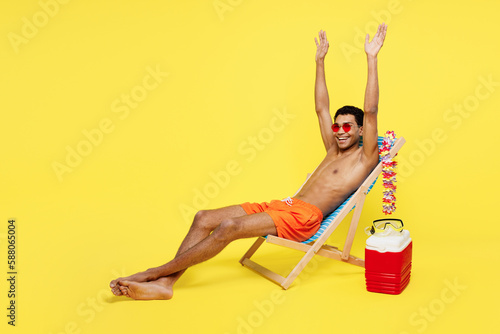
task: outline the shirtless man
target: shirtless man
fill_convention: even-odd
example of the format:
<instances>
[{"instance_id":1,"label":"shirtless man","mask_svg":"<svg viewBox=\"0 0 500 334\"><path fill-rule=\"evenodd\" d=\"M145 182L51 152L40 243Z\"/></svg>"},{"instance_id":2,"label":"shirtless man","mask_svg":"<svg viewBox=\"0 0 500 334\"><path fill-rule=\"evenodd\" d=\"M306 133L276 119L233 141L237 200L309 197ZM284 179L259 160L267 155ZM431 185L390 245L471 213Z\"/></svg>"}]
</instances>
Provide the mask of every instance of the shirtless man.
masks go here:
<instances>
[{"instance_id":1,"label":"shirtless man","mask_svg":"<svg viewBox=\"0 0 500 334\"><path fill-rule=\"evenodd\" d=\"M163 265L123 278L118 278L110 282L111 291L117 296L123 295L135 299L170 299L173 295L173 286L187 268L211 258L220 252L231 242L238 239L256 237L270 234L299 241L306 240L316 232L324 216L334 211L349 195L355 191L378 163L377 124L378 101L379 97L377 66L377 55L383 44L387 29L386 24L381 24L371 43L367 34L365 42L365 52L367 56L368 74L364 105L364 112L357 108L348 106L340 108L335 115L335 124L333 124L329 108L329 99L325 80L324 61L329 45L324 31L319 32L320 43L315 39L317 47L316 60L315 104L322 137L327 153L324 159L295 197L269 203L246 203L213 210L201 210L195 215L194 220L174 259ZM360 135L363 135L363 146L359 147Z\"/></svg>"}]
</instances>

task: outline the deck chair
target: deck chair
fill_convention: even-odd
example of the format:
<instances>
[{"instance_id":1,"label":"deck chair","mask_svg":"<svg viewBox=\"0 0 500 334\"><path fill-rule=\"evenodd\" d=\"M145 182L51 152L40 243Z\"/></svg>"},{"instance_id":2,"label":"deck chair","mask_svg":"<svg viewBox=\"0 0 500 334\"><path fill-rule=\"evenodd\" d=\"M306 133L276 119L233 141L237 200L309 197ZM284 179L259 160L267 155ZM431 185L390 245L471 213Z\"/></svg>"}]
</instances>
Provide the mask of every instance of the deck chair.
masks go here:
<instances>
[{"instance_id":1,"label":"deck chair","mask_svg":"<svg viewBox=\"0 0 500 334\"><path fill-rule=\"evenodd\" d=\"M358 223L366 196L375 183L378 176L382 171L382 165L381 160L365 180L359 188L351 195L333 212L324 219L317 233L308 240L301 242L294 241L270 235L259 237L244 255L239 262L244 266L252 270L279 285L284 289L288 288L312 258L315 254L359 266L364 268L365 264L365 260L351 255L350 253ZM258 264L250 259L264 241L304 252L306 253L286 278ZM349 212L354 209L354 211L349 228L345 243L342 251L337 248L326 244L327 240ZM393 158L404 144L406 140L401 137L395 141L390 151L390 157ZM378 136L378 144L381 148L383 137Z\"/></svg>"}]
</instances>

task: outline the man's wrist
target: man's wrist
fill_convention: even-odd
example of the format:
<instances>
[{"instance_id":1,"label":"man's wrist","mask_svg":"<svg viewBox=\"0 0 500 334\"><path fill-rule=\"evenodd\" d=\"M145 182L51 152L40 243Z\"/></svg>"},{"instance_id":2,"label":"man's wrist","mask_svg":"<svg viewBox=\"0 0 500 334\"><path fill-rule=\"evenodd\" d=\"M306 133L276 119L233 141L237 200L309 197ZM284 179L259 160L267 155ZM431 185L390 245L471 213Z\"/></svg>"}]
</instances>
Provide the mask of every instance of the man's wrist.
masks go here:
<instances>
[{"instance_id":1,"label":"man's wrist","mask_svg":"<svg viewBox=\"0 0 500 334\"><path fill-rule=\"evenodd\" d=\"M316 59L316 63L319 65L324 65L324 58L318 58L320 59Z\"/></svg>"}]
</instances>

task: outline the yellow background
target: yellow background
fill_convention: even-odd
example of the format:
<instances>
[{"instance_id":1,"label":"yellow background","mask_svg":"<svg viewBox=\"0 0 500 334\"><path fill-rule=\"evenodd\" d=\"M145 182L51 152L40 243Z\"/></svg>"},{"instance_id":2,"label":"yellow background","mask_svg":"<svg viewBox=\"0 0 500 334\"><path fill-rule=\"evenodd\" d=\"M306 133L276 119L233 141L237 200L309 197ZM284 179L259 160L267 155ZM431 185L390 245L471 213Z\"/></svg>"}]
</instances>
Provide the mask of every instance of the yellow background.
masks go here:
<instances>
[{"instance_id":1,"label":"yellow background","mask_svg":"<svg viewBox=\"0 0 500 334\"><path fill-rule=\"evenodd\" d=\"M497 159L500 86L498 1L387 1L258 1L254 0L186 1L85 1L28 0L3 2L0 9L1 170L1 277L7 276L7 220L15 217L18 227L17 327L7 326L7 280L0 279L2 333L138 333L147 331L189 333L256 333L287 332L390 333L498 332L499 229L496 207L499 163ZM379 56L380 90L379 134L391 129L408 141L401 151L396 216L404 221L414 240L412 279L407 289L398 297L366 292L363 269L334 261L314 260L287 292L239 265L237 261L254 240L240 240L227 247L218 257L189 270L178 283L172 301L135 302L112 296L107 287L111 279L164 263L173 256L186 233L195 210L290 196L325 155L314 111L315 38L320 28L325 30L331 45L326 60L326 73L332 111L345 104L362 106L366 75L366 63L360 40L383 20L388 23L388 36ZM378 184L368 197L354 245L354 253L363 256L366 236L361 229L381 217L381 189ZM289 270L299 254L267 244L255 257L276 270ZM88 154L58 178L53 164L67 165L68 148ZM108 130L89 147L84 132L98 129L104 121ZM133 94L141 99L126 116L122 96ZM156 83L148 78L149 91L144 89L144 79L152 69L163 73ZM232 175L216 184L210 173L222 174L233 163ZM346 230L344 225L329 242L340 247ZM276 113L289 115L280 124ZM256 137L258 149L250 144Z\"/></svg>"}]
</instances>

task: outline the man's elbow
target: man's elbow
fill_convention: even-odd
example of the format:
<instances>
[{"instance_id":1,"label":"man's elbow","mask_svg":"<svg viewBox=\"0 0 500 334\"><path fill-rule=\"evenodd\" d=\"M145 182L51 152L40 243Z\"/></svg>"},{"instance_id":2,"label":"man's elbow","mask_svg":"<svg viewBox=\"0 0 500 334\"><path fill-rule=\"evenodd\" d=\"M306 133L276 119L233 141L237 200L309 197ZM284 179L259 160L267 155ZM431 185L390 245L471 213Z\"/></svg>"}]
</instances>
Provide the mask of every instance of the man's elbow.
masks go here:
<instances>
[{"instance_id":1,"label":"man's elbow","mask_svg":"<svg viewBox=\"0 0 500 334\"><path fill-rule=\"evenodd\" d=\"M316 107L316 112L319 117L319 115L328 114L329 116L329 108L327 107Z\"/></svg>"},{"instance_id":2,"label":"man's elbow","mask_svg":"<svg viewBox=\"0 0 500 334\"><path fill-rule=\"evenodd\" d=\"M364 113L378 114L376 113L378 113L378 107L376 106L369 106L364 108Z\"/></svg>"}]
</instances>

